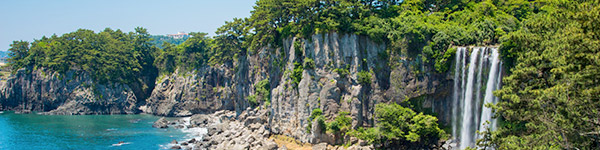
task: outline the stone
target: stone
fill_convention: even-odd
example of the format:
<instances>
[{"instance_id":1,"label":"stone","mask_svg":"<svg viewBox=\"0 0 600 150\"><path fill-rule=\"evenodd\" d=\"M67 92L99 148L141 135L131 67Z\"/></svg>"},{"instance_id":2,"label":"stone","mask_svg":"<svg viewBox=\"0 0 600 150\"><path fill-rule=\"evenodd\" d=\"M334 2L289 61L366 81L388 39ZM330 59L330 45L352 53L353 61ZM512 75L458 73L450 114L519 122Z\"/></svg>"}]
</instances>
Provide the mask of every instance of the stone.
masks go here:
<instances>
[{"instance_id":1,"label":"stone","mask_svg":"<svg viewBox=\"0 0 600 150\"><path fill-rule=\"evenodd\" d=\"M181 129L185 128L185 126L180 124L173 127L176 129Z\"/></svg>"},{"instance_id":2,"label":"stone","mask_svg":"<svg viewBox=\"0 0 600 150\"><path fill-rule=\"evenodd\" d=\"M271 140L269 140L263 143L264 144L263 146L258 149L260 150L277 150L279 148L277 144Z\"/></svg>"},{"instance_id":3,"label":"stone","mask_svg":"<svg viewBox=\"0 0 600 150\"><path fill-rule=\"evenodd\" d=\"M246 142L251 143L255 141L257 139L253 137L255 136L251 136L247 138L246 141Z\"/></svg>"},{"instance_id":4,"label":"stone","mask_svg":"<svg viewBox=\"0 0 600 150\"><path fill-rule=\"evenodd\" d=\"M154 125L153 123L152 127L157 128L168 128L169 121L167 121L165 117L161 117L161 118L154 122Z\"/></svg>"},{"instance_id":5,"label":"stone","mask_svg":"<svg viewBox=\"0 0 600 150\"><path fill-rule=\"evenodd\" d=\"M250 130L254 131L262 127L262 124L254 123L255 124L251 124L249 127Z\"/></svg>"},{"instance_id":6,"label":"stone","mask_svg":"<svg viewBox=\"0 0 600 150\"><path fill-rule=\"evenodd\" d=\"M248 144L236 144L238 145L234 145L232 149L239 150L246 150L250 148L250 145Z\"/></svg>"},{"instance_id":7,"label":"stone","mask_svg":"<svg viewBox=\"0 0 600 150\"><path fill-rule=\"evenodd\" d=\"M178 144L178 141L175 140L171 140L173 141L169 144Z\"/></svg>"},{"instance_id":8,"label":"stone","mask_svg":"<svg viewBox=\"0 0 600 150\"><path fill-rule=\"evenodd\" d=\"M28 114L32 113L31 110L18 110L20 111L15 111L15 114Z\"/></svg>"},{"instance_id":9,"label":"stone","mask_svg":"<svg viewBox=\"0 0 600 150\"><path fill-rule=\"evenodd\" d=\"M259 124L262 123L262 119L258 117L252 116L250 117L246 117L248 118L244 121L244 125L247 126L249 126L251 124L255 124L255 123Z\"/></svg>"},{"instance_id":10,"label":"stone","mask_svg":"<svg viewBox=\"0 0 600 150\"><path fill-rule=\"evenodd\" d=\"M211 139L211 136L206 136L202 138L203 143L204 142L211 141L212 137Z\"/></svg>"},{"instance_id":11,"label":"stone","mask_svg":"<svg viewBox=\"0 0 600 150\"><path fill-rule=\"evenodd\" d=\"M188 143L195 143L197 141L195 140L197 139L193 138L189 140Z\"/></svg>"},{"instance_id":12,"label":"stone","mask_svg":"<svg viewBox=\"0 0 600 150\"><path fill-rule=\"evenodd\" d=\"M195 114L197 115L193 115L190 119L190 123L191 125L204 126L208 124L210 119L210 116L202 114Z\"/></svg>"},{"instance_id":13,"label":"stone","mask_svg":"<svg viewBox=\"0 0 600 150\"><path fill-rule=\"evenodd\" d=\"M279 150L288 150L288 148L284 145L282 145L282 146L277 149Z\"/></svg>"},{"instance_id":14,"label":"stone","mask_svg":"<svg viewBox=\"0 0 600 150\"><path fill-rule=\"evenodd\" d=\"M320 144L313 145L312 149L315 150L327 150L327 143L318 143Z\"/></svg>"},{"instance_id":15,"label":"stone","mask_svg":"<svg viewBox=\"0 0 600 150\"><path fill-rule=\"evenodd\" d=\"M176 146L173 146L169 149L182 149L181 146L175 145Z\"/></svg>"}]
</instances>

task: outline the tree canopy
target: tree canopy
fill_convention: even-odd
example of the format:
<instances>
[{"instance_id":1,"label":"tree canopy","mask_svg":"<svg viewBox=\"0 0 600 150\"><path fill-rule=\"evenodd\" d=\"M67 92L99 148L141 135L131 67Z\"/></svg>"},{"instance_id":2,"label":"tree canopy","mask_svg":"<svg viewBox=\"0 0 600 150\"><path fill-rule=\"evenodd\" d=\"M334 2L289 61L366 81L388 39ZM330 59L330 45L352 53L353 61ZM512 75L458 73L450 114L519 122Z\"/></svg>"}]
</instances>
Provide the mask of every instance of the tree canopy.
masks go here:
<instances>
[{"instance_id":1,"label":"tree canopy","mask_svg":"<svg viewBox=\"0 0 600 150\"><path fill-rule=\"evenodd\" d=\"M42 68L47 68L60 73L65 73L70 70L82 70L88 72L97 81L101 83L106 83L111 82L129 84L137 82L137 77L141 76L143 71L150 68L154 60L152 53L157 49L149 44L149 36L145 28L136 28L136 32L125 33L120 30L113 30L108 28L101 32L97 33L90 30L82 29L60 36L54 35L50 37L44 37L31 43L20 41L15 41L11 46L11 58L9 61L9 65L16 69L25 67Z\"/></svg>"},{"instance_id":2,"label":"tree canopy","mask_svg":"<svg viewBox=\"0 0 600 150\"><path fill-rule=\"evenodd\" d=\"M510 62L510 75L503 79L504 84L501 90L496 91L496 95L501 97L502 101L495 107L505 121L499 129L491 134L491 142L486 143L501 149L592 149L600 147L600 31L600 6L598 1L543 1L547 3L541 8L539 13L533 14L523 21L523 27L516 31L508 34L503 41L502 46L502 53L506 61Z\"/></svg>"}]
</instances>

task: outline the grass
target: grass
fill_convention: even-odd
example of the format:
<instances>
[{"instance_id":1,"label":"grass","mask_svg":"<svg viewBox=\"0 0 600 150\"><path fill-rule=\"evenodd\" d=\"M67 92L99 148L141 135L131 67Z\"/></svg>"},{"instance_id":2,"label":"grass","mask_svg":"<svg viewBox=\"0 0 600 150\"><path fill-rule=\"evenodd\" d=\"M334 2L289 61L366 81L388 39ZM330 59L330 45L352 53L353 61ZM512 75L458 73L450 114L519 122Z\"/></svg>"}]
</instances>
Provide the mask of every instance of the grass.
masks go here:
<instances>
[{"instance_id":1,"label":"grass","mask_svg":"<svg viewBox=\"0 0 600 150\"><path fill-rule=\"evenodd\" d=\"M283 144L287 149L292 150L312 150L312 145L308 143L303 143L291 137L290 137L283 135L273 135L268 139L273 139L278 146L281 147Z\"/></svg>"}]
</instances>

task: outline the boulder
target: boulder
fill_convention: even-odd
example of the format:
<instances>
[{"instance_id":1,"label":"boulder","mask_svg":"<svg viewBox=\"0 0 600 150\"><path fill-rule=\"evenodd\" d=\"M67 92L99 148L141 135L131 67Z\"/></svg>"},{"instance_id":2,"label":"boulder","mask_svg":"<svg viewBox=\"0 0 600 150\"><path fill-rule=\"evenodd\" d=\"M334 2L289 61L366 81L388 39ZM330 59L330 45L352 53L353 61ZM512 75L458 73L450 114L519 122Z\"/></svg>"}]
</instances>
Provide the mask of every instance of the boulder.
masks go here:
<instances>
[{"instance_id":1,"label":"boulder","mask_svg":"<svg viewBox=\"0 0 600 150\"><path fill-rule=\"evenodd\" d=\"M181 129L185 128L185 126L180 124L173 127L176 129Z\"/></svg>"},{"instance_id":2,"label":"boulder","mask_svg":"<svg viewBox=\"0 0 600 150\"><path fill-rule=\"evenodd\" d=\"M152 127L157 128L168 128L169 121L167 121L165 117L163 117L161 118L155 122L154 123L152 126Z\"/></svg>"},{"instance_id":3,"label":"boulder","mask_svg":"<svg viewBox=\"0 0 600 150\"><path fill-rule=\"evenodd\" d=\"M315 150L327 150L327 143L318 143L320 144L313 145L312 149Z\"/></svg>"},{"instance_id":4,"label":"boulder","mask_svg":"<svg viewBox=\"0 0 600 150\"><path fill-rule=\"evenodd\" d=\"M196 114L198 115L193 115L190 120L190 122L192 125L203 126L204 126L209 123L210 117L208 115L200 114Z\"/></svg>"},{"instance_id":5,"label":"boulder","mask_svg":"<svg viewBox=\"0 0 600 150\"><path fill-rule=\"evenodd\" d=\"M249 128L251 131L255 131L260 128L261 130L262 128L261 129L262 125L263 124L259 124L255 123L256 124L251 124L249 127Z\"/></svg>"},{"instance_id":6,"label":"boulder","mask_svg":"<svg viewBox=\"0 0 600 150\"><path fill-rule=\"evenodd\" d=\"M211 136L222 133L227 127L226 126L228 125L224 124L215 124L217 125L213 125L209 127L208 127L207 131L208 131L207 135L210 136Z\"/></svg>"},{"instance_id":7,"label":"boulder","mask_svg":"<svg viewBox=\"0 0 600 150\"><path fill-rule=\"evenodd\" d=\"M244 125L246 126L250 126L248 125L258 123L260 124L262 123L262 119L259 117L251 116L253 117L246 117L248 118L244 121Z\"/></svg>"},{"instance_id":8,"label":"boulder","mask_svg":"<svg viewBox=\"0 0 600 150\"><path fill-rule=\"evenodd\" d=\"M173 146L169 149L182 149L181 146L175 145L176 146Z\"/></svg>"},{"instance_id":9,"label":"boulder","mask_svg":"<svg viewBox=\"0 0 600 150\"><path fill-rule=\"evenodd\" d=\"M15 114L28 114L32 113L31 110L18 110L20 111L15 111Z\"/></svg>"},{"instance_id":10,"label":"boulder","mask_svg":"<svg viewBox=\"0 0 600 150\"><path fill-rule=\"evenodd\" d=\"M279 150L288 150L288 148L284 145L282 145L282 146L277 149Z\"/></svg>"},{"instance_id":11,"label":"boulder","mask_svg":"<svg viewBox=\"0 0 600 150\"><path fill-rule=\"evenodd\" d=\"M195 143L196 141L195 137L194 139L193 137L192 139L187 142L190 143Z\"/></svg>"},{"instance_id":12,"label":"boulder","mask_svg":"<svg viewBox=\"0 0 600 150\"><path fill-rule=\"evenodd\" d=\"M174 140L170 143L173 144L177 144L179 143L175 140Z\"/></svg>"},{"instance_id":13,"label":"boulder","mask_svg":"<svg viewBox=\"0 0 600 150\"><path fill-rule=\"evenodd\" d=\"M264 142L262 147L259 148L259 150L276 150L278 149L278 145L273 141L271 140L267 140L269 141Z\"/></svg>"}]
</instances>

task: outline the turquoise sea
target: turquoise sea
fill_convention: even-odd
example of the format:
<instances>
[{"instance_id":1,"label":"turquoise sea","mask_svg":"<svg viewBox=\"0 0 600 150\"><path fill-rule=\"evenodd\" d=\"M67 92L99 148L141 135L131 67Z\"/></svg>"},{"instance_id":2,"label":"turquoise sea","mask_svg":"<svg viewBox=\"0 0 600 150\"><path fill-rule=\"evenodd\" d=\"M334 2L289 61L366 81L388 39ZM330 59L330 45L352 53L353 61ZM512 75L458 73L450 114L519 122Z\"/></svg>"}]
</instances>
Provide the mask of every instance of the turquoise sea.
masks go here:
<instances>
[{"instance_id":1,"label":"turquoise sea","mask_svg":"<svg viewBox=\"0 0 600 150\"><path fill-rule=\"evenodd\" d=\"M0 115L0 149L5 150L27 150L32 149L55 150L75 149L80 150L109 149L164 149L171 140L183 140L186 134L180 130L171 128L167 129L162 129L152 128L152 124L160 117L149 115L89 115L73 116L51 115L23 114L15 114L11 112L2 112ZM121 140L126 144L117 145Z\"/></svg>"}]
</instances>

